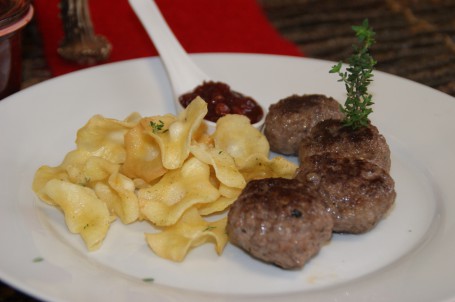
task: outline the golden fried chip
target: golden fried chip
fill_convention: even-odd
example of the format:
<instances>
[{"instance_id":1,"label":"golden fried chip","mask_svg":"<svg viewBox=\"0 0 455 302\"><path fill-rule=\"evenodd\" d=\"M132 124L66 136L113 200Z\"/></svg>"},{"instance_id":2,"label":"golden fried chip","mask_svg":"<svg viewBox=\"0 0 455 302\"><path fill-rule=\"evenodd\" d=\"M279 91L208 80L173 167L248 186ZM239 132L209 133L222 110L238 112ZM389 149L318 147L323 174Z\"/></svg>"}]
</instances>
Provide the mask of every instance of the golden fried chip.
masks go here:
<instances>
[{"instance_id":1,"label":"golden fried chip","mask_svg":"<svg viewBox=\"0 0 455 302\"><path fill-rule=\"evenodd\" d=\"M50 179L57 179L80 184L86 184L86 179L83 174L84 165L90 156L89 152L81 150L73 150L67 154L61 164L57 167L43 166L38 169L35 174L32 186L32 188L39 198L49 204L54 205L52 200L51 200L46 196L42 194L41 190Z\"/></svg>"},{"instance_id":2,"label":"golden fried chip","mask_svg":"<svg viewBox=\"0 0 455 302\"><path fill-rule=\"evenodd\" d=\"M32 188L35 193L40 199L48 204L55 206L56 205L52 199L43 191L44 186L52 179L58 179L64 181L68 181L69 183L69 178L67 173L65 169L59 166L58 167L42 166L36 171L32 184Z\"/></svg>"},{"instance_id":3,"label":"golden fried chip","mask_svg":"<svg viewBox=\"0 0 455 302\"><path fill-rule=\"evenodd\" d=\"M158 256L174 261L179 262L183 260L192 247L196 247L207 242L215 241L215 247L218 254L221 254L228 240L225 229L227 220L227 217L214 222L207 222L200 216L194 207L188 210L176 224L159 233L145 234L148 245Z\"/></svg>"},{"instance_id":4,"label":"golden fried chip","mask_svg":"<svg viewBox=\"0 0 455 302\"><path fill-rule=\"evenodd\" d=\"M296 170L298 166L282 157L276 157L270 160L268 157L261 154L253 154L249 157L248 157L244 163L244 166L240 170L244 176L247 181L255 179L271 178L274 177L293 178Z\"/></svg>"},{"instance_id":5,"label":"golden fried chip","mask_svg":"<svg viewBox=\"0 0 455 302\"><path fill-rule=\"evenodd\" d=\"M133 180L133 181L135 185L136 190L148 188L155 184L155 182L149 183L142 179L138 178L134 179ZM156 182L158 182L157 180Z\"/></svg>"},{"instance_id":6,"label":"golden fried chip","mask_svg":"<svg viewBox=\"0 0 455 302\"><path fill-rule=\"evenodd\" d=\"M108 180L111 175L116 173L120 170L120 165L111 162L107 160L100 157L92 156L87 159L83 168L83 179L76 181L72 183L83 184L85 179L85 186L90 186L91 183L95 183L101 181Z\"/></svg>"},{"instance_id":7,"label":"golden fried chip","mask_svg":"<svg viewBox=\"0 0 455 302\"><path fill-rule=\"evenodd\" d=\"M137 196L135 193L135 186L133 181L129 178L119 173L115 173L110 176L108 183L116 192L120 198L120 204L114 204L116 214L120 217L123 223L127 224L133 222L137 220L139 216L139 205Z\"/></svg>"},{"instance_id":8,"label":"golden fried chip","mask_svg":"<svg viewBox=\"0 0 455 302\"><path fill-rule=\"evenodd\" d=\"M155 139L159 145L161 150L163 166L167 169L175 169L180 168L190 152L190 144L194 134L202 123L203 119L207 112L207 103L198 97L190 103L190 104L185 110L180 113L175 121L169 124L158 118L150 125L148 133Z\"/></svg>"},{"instance_id":9,"label":"golden fried chip","mask_svg":"<svg viewBox=\"0 0 455 302\"><path fill-rule=\"evenodd\" d=\"M242 115L226 115L218 120L217 123L216 129L213 135L216 148L223 150L233 157L238 167L242 167L251 154L261 154L265 156L269 156L269 144L265 136L257 129L251 125L248 118Z\"/></svg>"},{"instance_id":10,"label":"golden fried chip","mask_svg":"<svg viewBox=\"0 0 455 302\"><path fill-rule=\"evenodd\" d=\"M196 158L192 157L185 162L181 169L170 170L162 177L158 183L148 188L142 189L138 191L138 195L141 214L147 219L158 226L169 226L176 223L187 209L196 204L201 204L211 202L217 199L220 195L218 190L210 183L210 167Z\"/></svg>"},{"instance_id":11,"label":"golden fried chip","mask_svg":"<svg viewBox=\"0 0 455 302\"><path fill-rule=\"evenodd\" d=\"M105 202L111 215L112 216L117 217L119 216L116 212L117 205L121 204L121 201L119 195L115 192L113 188L106 183L108 182L98 182L94 184L93 189L98 198L104 202Z\"/></svg>"},{"instance_id":12,"label":"golden fried chip","mask_svg":"<svg viewBox=\"0 0 455 302\"><path fill-rule=\"evenodd\" d=\"M135 126L135 122L125 122L114 119L106 118L100 115L95 115L89 120L87 124L78 131L76 142L78 149L88 150L92 155L101 157L115 163L122 163L125 161L126 153L124 146L124 136L129 129Z\"/></svg>"},{"instance_id":13,"label":"golden fried chip","mask_svg":"<svg viewBox=\"0 0 455 302\"><path fill-rule=\"evenodd\" d=\"M103 182L99 182L94 186L94 190L97 196L106 203L111 213L120 218L125 225L136 221L139 217L139 205L137 196L135 193L135 184L131 179L117 172L109 177L107 184Z\"/></svg>"},{"instance_id":14,"label":"golden fried chip","mask_svg":"<svg viewBox=\"0 0 455 302\"><path fill-rule=\"evenodd\" d=\"M65 221L70 231L74 233L80 234L86 245L88 250L92 251L99 248L105 237L109 228L111 219L109 211L105 203L98 198L92 189L56 179L52 179L43 187L42 192L50 198L63 212L65 217Z\"/></svg>"},{"instance_id":15,"label":"golden fried chip","mask_svg":"<svg viewBox=\"0 0 455 302\"><path fill-rule=\"evenodd\" d=\"M71 153L73 156L65 158L65 159L61 166L68 172L70 182L86 186L90 186L90 183L109 179L110 175L118 171L121 165L119 165L97 156L90 156L86 157L86 152L78 149Z\"/></svg>"},{"instance_id":16,"label":"golden fried chip","mask_svg":"<svg viewBox=\"0 0 455 302\"><path fill-rule=\"evenodd\" d=\"M230 198L235 198L239 196L242 190L242 189L230 187L223 184L220 184L219 187L219 191L222 196Z\"/></svg>"},{"instance_id":17,"label":"golden fried chip","mask_svg":"<svg viewBox=\"0 0 455 302\"><path fill-rule=\"evenodd\" d=\"M129 127L133 127L138 123L141 121L142 117L138 112L133 112L122 121Z\"/></svg>"},{"instance_id":18,"label":"golden fried chip","mask_svg":"<svg viewBox=\"0 0 455 302\"><path fill-rule=\"evenodd\" d=\"M66 168L69 166L74 166L83 167L85 164L88 158L92 156L92 154L86 150L80 149L76 149L74 150L73 150L68 153L67 154L64 159L60 165L61 167Z\"/></svg>"},{"instance_id":19,"label":"golden fried chip","mask_svg":"<svg viewBox=\"0 0 455 302\"><path fill-rule=\"evenodd\" d=\"M216 176L219 181L227 186L238 188L245 188L246 183L244 178L237 168L233 158L226 152L220 149L215 148L211 148L204 144L194 144L190 146L190 148L192 154L201 161L205 163L213 166Z\"/></svg>"},{"instance_id":20,"label":"golden fried chip","mask_svg":"<svg viewBox=\"0 0 455 302\"><path fill-rule=\"evenodd\" d=\"M68 175L69 180L74 183L81 184L86 182L83 171L86 162L91 155L89 151L77 149L68 153L65 157L63 161L60 165L61 168L65 170Z\"/></svg>"},{"instance_id":21,"label":"golden fried chip","mask_svg":"<svg viewBox=\"0 0 455 302\"><path fill-rule=\"evenodd\" d=\"M294 178L296 170L298 167L298 165L292 162L281 156L277 156L269 160L270 166L275 176L273 177L279 177L291 179Z\"/></svg>"},{"instance_id":22,"label":"golden fried chip","mask_svg":"<svg viewBox=\"0 0 455 302\"><path fill-rule=\"evenodd\" d=\"M203 216L206 216L224 211L225 210L231 205L232 205L237 198L237 196L233 197L230 197L220 196L216 201L204 204L201 204L198 208L199 214Z\"/></svg>"},{"instance_id":23,"label":"golden fried chip","mask_svg":"<svg viewBox=\"0 0 455 302\"><path fill-rule=\"evenodd\" d=\"M140 123L126 133L125 138L125 142L126 158L121 170L123 174L131 178L140 178L148 182L152 181L163 175L167 171L162 164L161 151L159 146L155 139L145 133L144 124L149 128L152 121L150 118L144 118Z\"/></svg>"}]
</instances>

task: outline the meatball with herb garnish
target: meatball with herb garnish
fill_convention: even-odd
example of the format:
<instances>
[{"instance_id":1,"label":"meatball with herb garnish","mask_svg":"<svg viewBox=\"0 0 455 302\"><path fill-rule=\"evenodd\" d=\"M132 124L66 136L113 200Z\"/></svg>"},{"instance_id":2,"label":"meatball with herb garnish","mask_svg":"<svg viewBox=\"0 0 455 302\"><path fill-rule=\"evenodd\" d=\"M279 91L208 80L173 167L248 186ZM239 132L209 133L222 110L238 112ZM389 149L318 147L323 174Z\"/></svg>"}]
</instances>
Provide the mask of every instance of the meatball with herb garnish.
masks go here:
<instances>
[{"instance_id":1,"label":"meatball with herb garnish","mask_svg":"<svg viewBox=\"0 0 455 302\"><path fill-rule=\"evenodd\" d=\"M354 157L372 162L389 172L391 166L390 149L383 135L381 135L376 127L370 123L366 126L355 128L345 125L343 121L339 120L327 120L317 124L312 130L309 136L302 140L299 147L299 158L300 162L304 161L306 157L316 154L330 153L334 153L339 156L348 157Z\"/></svg>"}]
</instances>

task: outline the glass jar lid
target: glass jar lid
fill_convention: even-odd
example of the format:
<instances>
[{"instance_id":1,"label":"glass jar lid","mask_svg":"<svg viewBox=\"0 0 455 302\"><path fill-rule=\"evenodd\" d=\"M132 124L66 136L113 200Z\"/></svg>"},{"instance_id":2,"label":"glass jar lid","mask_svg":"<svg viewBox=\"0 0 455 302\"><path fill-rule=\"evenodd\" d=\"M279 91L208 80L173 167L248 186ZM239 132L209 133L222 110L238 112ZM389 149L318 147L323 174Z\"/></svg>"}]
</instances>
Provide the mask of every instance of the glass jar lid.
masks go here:
<instances>
[{"instance_id":1,"label":"glass jar lid","mask_svg":"<svg viewBox=\"0 0 455 302\"><path fill-rule=\"evenodd\" d=\"M29 10L30 6L30 0L0 0L0 29L4 28L14 23L24 17Z\"/></svg>"}]
</instances>

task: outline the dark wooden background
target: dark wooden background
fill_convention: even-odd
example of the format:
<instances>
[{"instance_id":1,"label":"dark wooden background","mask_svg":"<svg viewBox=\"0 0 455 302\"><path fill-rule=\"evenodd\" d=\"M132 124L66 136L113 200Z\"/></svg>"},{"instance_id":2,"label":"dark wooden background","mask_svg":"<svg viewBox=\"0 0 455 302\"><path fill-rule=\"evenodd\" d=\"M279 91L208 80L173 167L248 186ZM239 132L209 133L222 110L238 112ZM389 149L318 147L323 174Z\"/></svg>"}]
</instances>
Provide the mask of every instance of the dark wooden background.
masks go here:
<instances>
[{"instance_id":1,"label":"dark wooden background","mask_svg":"<svg viewBox=\"0 0 455 302\"><path fill-rule=\"evenodd\" d=\"M373 56L378 61L377 69L413 80L449 94L455 97L455 0L423 0L415 1L393 0L345 0L341 1L325 0L259 0L269 18L279 31L290 40L295 42L308 57L312 57L337 61L341 60L350 54L354 40L350 26L354 24L360 24L364 18L368 18L376 33L376 43L372 49Z\"/></svg>"}]
</instances>

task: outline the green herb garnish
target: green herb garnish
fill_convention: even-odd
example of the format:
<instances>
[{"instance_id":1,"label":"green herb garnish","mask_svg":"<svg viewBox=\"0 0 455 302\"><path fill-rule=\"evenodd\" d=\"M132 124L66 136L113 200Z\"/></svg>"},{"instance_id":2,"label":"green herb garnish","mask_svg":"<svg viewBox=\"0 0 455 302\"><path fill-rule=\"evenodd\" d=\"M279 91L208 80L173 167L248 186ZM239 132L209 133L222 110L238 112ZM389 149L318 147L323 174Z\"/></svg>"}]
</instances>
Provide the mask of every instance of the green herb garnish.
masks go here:
<instances>
[{"instance_id":1,"label":"green herb garnish","mask_svg":"<svg viewBox=\"0 0 455 302\"><path fill-rule=\"evenodd\" d=\"M41 257L35 257L32 261L35 263L41 262L45 260Z\"/></svg>"},{"instance_id":2,"label":"green herb garnish","mask_svg":"<svg viewBox=\"0 0 455 302\"><path fill-rule=\"evenodd\" d=\"M153 133L157 133L161 131L162 130L164 126L164 122L161 120L160 119L158 123L156 123L152 121L150 121L150 125L152 128Z\"/></svg>"},{"instance_id":3,"label":"green herb garnish","mask_svg":"<svg viewBox=\"0 0 455 302\"><path fill-rule=\"evenodd\" d=\"M339 81L345 83L347 94L347 98L343 107L341 105L341 110L346 116L345 121L345 125L349 126L355 129L363 126L367 126L369 122L368 116L372 111L371 106L373 105L372 96L368 91L368 86L372 80L373 75L372 71L377 62L373 59L369 52L369 48L375 43L374 37L375 33L369 26L368 20L366 18L361 25L352 27L356 34L360 45L353 45L354 53L348 60L349 65L343 73L341 69L343 62L340 62L332 67L329 73L337 73L340 77Z\"/></svg>"},{"instance_id":4,"label":"green herb garnish","mask_svg":"<svg viewBox=\"0 0 455 302\"><path fill-rule=\"evenodd\" d=\"M148 277L147 278L143 278L142 281L145 282L150 282L148 283L153 282L154 282L154 278Z\"/></svg>"},{"instance_id":5,"label":"green herb garnish","mask_svg":"<svg viewBox=\"0 0 455 302\"><path fill-rule=\"evenodd\" d=\"M210 231L216 228L216 226L208 226L202 231L206 232L204 231Z\"/></svg>"}]
</instances>

